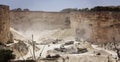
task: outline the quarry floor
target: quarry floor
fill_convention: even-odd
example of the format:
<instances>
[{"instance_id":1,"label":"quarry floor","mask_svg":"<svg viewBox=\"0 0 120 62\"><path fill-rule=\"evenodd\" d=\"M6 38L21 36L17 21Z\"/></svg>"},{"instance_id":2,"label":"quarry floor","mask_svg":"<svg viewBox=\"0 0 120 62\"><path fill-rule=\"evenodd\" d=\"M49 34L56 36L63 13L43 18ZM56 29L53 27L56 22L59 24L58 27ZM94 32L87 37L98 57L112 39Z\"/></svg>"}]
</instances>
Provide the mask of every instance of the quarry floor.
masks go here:
<instances>
[{"instance_id":1,"label":"quarry floor","mask_svg":"<svg viewBox=\"0 0 120 62\"><path fill-rule=\"evenodd\" d=\"M60 29L56 29L54 30L46 30L42 32L39 33L39 34L35 32L34 35L35 46L36 48L34 49L35 55L35 59L39 61L37 62L57 62L55 61L60 62L110 62L108 61L114 62L117 60L115 59L117 56L116 52L108 50L105 49L98 46L99 45L94 45L89 43L86 41L82 40L78 42L79 41L76 41L71 33L71 30L69 29L62 30ZM24 34L15 30L11 28L11 30L15 35L13 36L17 39L21 39L20 40L24 41L24 42L28 47L29 45L27 54L24 55L16 59L17 60L25 60L33 58L34 54L33 53L33 46L31 44L27 42L29 38L31 40L30 38L31 36L26 37L25 35L29 34L31 32L29 31L28 33L24 33ZM60 57L54 60L49 60L46 58L48 55L53 56L60 55ZM79 54L77 51L79 50L77 50L78 48L81 49L86 49L87 51L81 53L81 50ZM56 49L60 49L61 51L63 47L63 52L54 50ZM19 42L15 40L14 40L15 43ZM51 58L49 59L53 59L55 58ZM32 44L32 41L30 41L31 42ZM72 43L69 42L74 42ZM42 59L47 59L45 60ZM65 48L65 52L64 50ZM16 33L18 34L15 34Z\"/></svg>"}]
</instances>

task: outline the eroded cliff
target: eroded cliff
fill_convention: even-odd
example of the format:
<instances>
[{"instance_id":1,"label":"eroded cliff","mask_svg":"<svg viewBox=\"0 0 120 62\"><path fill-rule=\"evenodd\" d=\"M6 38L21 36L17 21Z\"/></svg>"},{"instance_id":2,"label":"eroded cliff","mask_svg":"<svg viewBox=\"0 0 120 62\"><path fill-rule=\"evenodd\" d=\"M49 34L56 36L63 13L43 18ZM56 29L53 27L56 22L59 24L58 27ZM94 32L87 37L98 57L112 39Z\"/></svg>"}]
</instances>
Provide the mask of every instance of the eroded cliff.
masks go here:
<instances>
[{"instance_id":1,"label":"eroded cliff","mask_svg":"<svg viewBox=\"0 0 120 62\"><path fill-rule=\"evenodd\" d=\"M50 30L62 28L63 29L64 27L64 29L69 27L70 28L71 26L71 31L74 35L76 39L76 40L80 40L82 39L88 41L95 42L99 42L104 43L110 41L114 41L113 39L115 38L116 41L119 41L120 39L119 40L120 34L119 36L120 17L119 19L120 15L120 12L116 12L112 11L114 12L106 11L83 11L67 13L61 12L43 12L37 11L39 12L31 11L11 11L10 15L12 16L10 18L11 22L11 26L17 30L20 31L25 32L29 31L38 32L45 30Z\"/></svg>"},{"instance_id":2,"label":"eroded cliff","mask_svg":"<svg viewBox=\"0 0 120 62\"><path fill-rule=\"evenodd\" d=\"M120 41L120 33L119 35L120 31L119 32L120 28L120 12L111 12L107 11L103 12L105 11L99 12L101 11L95 12L90 11L92 12L87 11L89 12L75 12L71 13L71 17L70 18L71 22L71 26L73 30L75 33L77 39L80 40L82 39L85 40L93 42L98 42L103 43L107 42L114 41L113 39L117 40L115 41Z\"/></svg>"}]
</instances>

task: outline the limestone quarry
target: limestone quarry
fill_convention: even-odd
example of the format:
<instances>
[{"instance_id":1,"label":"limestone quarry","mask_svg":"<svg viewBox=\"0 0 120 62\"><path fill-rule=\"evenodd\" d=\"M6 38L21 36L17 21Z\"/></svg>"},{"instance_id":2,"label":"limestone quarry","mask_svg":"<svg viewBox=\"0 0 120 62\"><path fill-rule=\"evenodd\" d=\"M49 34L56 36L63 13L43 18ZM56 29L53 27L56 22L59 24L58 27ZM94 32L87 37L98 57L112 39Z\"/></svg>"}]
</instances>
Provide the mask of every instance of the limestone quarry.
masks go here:
<instances>
[{"instance_id":1,"label":"limestone quarry","mask_svg":"<svg viewBox=\"0 0 120 62\"><path fill-rule=\"evenodd\" d=\"M119 59L118 53L120 53L120 27L120 12L104 11L82 11L64 12L54 12L34 11L11 11L7 8L3 6L0 6L0 42L4 44L10 48L16 56L16 59L14 60L30 60L34 59L37 62L120 62ZM10 42L12 39L12 43L6 44L9 40Z\"/></svg>"}]
</instances>

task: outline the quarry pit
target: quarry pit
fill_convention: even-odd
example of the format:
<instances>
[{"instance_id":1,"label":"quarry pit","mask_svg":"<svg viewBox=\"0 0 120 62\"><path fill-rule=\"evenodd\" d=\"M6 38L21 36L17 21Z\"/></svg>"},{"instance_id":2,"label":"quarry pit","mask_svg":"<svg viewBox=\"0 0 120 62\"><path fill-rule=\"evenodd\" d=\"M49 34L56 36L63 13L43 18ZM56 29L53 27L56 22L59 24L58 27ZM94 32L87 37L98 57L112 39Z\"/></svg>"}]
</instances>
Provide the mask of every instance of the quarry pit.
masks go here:
<instances>
[{"instance_id":1,"label":"quarry pit","mask_svg":"<svg viewBox=\"0 0 120 62\"><path fill-rule=\"evenodd\" d=\"M110 62L115 62L119 59L118 58L116 51L114 51L114 43L116 43L118 49L119 47L120 49L119 43L120 45L120 32L120 12L104 11L98 12L100 11L82 11L84 12L78 11L73 12L75 11L69 13L65 12L54 12L34 11L11 11L8 9L4 9L0 7L0 10L1 14L3 13L4 15L0 15L0 22L1 26L0 28L6 27L5 29L1 30L1 34L3 34L3 38L0 34L0 42L7 45L8 46L14 51L14 54L16 54L16 60L29 60L33 59L39 62L39 61L48 62L69 62ZM5 44L8 43L5 41L11 41L13 42L9 44ZM5 10L6 12L2 11Z\"/></svg>"}]
</instances>

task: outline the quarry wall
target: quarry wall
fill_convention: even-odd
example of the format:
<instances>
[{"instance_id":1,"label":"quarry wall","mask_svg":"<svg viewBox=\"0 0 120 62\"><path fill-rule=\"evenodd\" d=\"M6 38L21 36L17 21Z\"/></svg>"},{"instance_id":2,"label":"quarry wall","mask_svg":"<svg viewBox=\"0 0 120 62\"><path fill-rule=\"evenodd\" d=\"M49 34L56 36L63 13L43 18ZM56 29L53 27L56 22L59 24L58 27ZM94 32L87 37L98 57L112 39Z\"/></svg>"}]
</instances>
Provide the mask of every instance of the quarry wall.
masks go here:
<instances>
[{"instance_id":1,"label":"quarry wall","mask_svg":"<svg viewBox=\"0 0 120 62\"><path fill-rule=\"evenodd\" d=\"M11 26L15 28L15 29L20 31L21 30L25 30L23 31L30 30L35 30L39 31L43 30L47 30L59 28L66 28L67 26L65 22L68 18L70 16L66 13L53 12L49 12L35 11L27 11L29 12L21 11L17 12L16 10L16 12L14 11L12 12L11 10L10 15L11 15L10 18L11 22Z\"/></svg>"},{"instance_id":2,"label":"quarry wall","mask_svg":"<svg viewBox=\"0 0 120 62\"><path fill-rule=\"evenodd\" d=\"M120 28L120 12L113 12L115 11L111 12L107 11L96 12L90 11L74 12L69 13L57 12L49 12L33 11L24 12L26 11L20 12L11 11L10 13L11 17L10 15L11 25L12 27L19 31L22 30L24 31L29 30L41 31L42 30L49 30L61 28L66 28L71 27L72 31L76 39L79 40L83 39L84 40L94 42L99 42L104 43L109 41L113 41L113 37L116 41L120 41L120 33L119 35L120 31L119 32Z\"/></svg>"},{"instance_id":3,"label":"quarry wall","mask_svg":"<svg viewBox=\"0 0 120 62\"><path fill-rule=\"evenodd\" d=\"M120 41L120 37L119 39L120 35L120 12L108 12L110 11L102 12L91 12L87 11L89 12L75 12L71 13L70 19L71 21L71 27L75 34L77 40L81 40L81 39L93 42L102 43L108 42L110 41L114 41L113 39L115 39L115 41L119 41Z\"/></svg>"},{"instance_id":4,"label":"quarry wall","mask_svg":"<svg viewBox=\"0 0 120 62\"><path fill-rule=\"evenodd\" d=\"M10 39L10 23L9 10L9 6L4 5L0 5L0 43L7 43Z\"/></svg>"}]
</instances>

